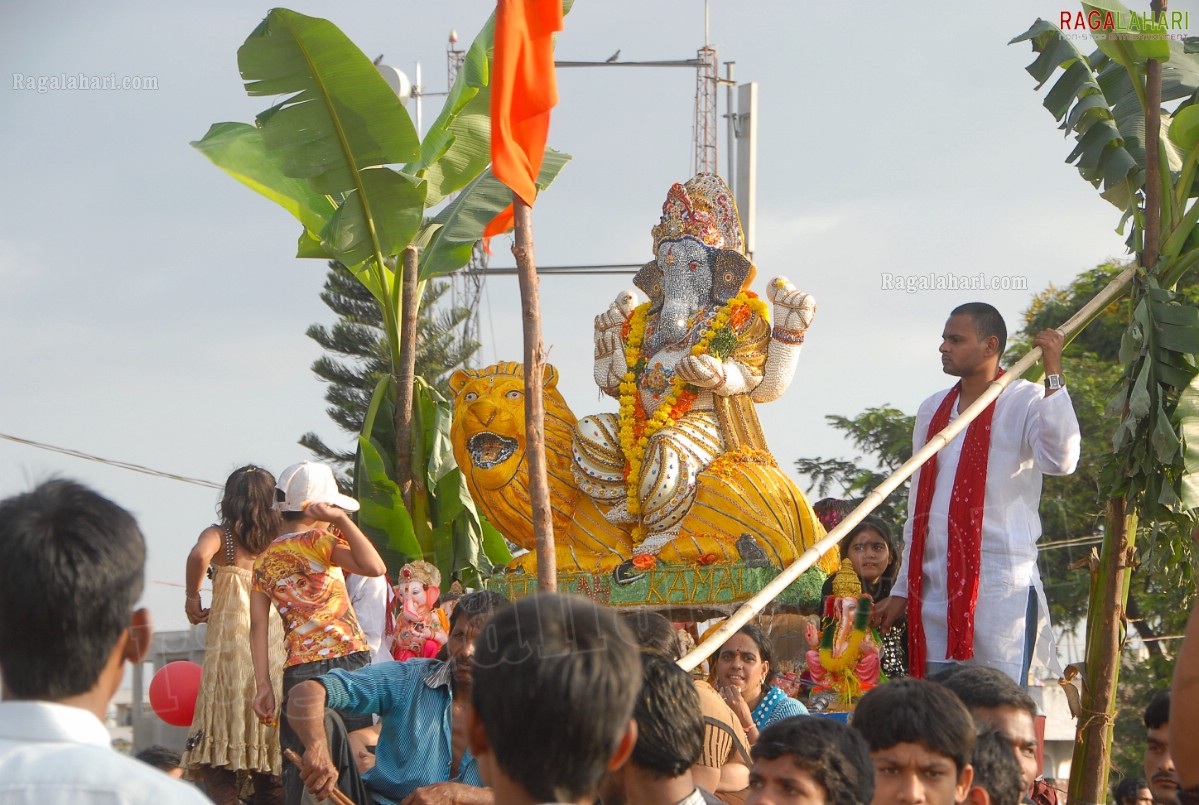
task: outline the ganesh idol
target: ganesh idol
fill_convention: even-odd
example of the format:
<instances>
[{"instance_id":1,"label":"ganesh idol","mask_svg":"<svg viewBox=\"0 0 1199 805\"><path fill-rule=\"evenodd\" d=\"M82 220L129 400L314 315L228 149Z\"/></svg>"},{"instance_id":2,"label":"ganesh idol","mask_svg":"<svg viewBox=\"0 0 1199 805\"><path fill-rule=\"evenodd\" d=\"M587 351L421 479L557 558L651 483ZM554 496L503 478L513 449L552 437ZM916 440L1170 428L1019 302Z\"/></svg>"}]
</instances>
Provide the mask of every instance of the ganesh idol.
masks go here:
<instances>
[{"instance_id":1,"label":"ganesh idol","mask_svg":"<svg viewBox=\"0 0 1199 805\"><path fill-rule=\"evenodd\" d=\"M746 255L738 213L727 184L715 174L701 174L669 190L659 223L651 229L655 259L642 267L633 282L649 299L637 306L634 291L624 291L594 322L594 377L601 390L620 401L620 412L586 416L578 421L572 441L572 470L575 482L610 522L631 529L633 554L655 554L680 536L680 529L696 502L699 476L723 457L772 462L753 406L779 398L789 385L816 306L813 298L779 276L767 285L767 297L773 304L773 327L766 303L748 290L756 269Z\"/></svg>"}]
</instances>

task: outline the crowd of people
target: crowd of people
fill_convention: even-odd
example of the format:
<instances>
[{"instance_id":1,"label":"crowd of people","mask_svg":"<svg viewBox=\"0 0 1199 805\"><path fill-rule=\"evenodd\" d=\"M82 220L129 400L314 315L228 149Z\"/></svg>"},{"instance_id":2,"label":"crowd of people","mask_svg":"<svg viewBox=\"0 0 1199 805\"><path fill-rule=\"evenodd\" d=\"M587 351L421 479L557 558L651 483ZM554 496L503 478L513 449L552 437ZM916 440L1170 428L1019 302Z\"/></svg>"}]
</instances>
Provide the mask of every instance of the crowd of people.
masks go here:
<instances>
[{"instance_id":1,"label":"crowd of people","mask_svg":"<svg viewBox=\"0 0 1199 805\"><path fill-rule=\"evenodd\" d=\"M1036 336L1048 377L1044 387L1019 381L914 477L902 551L885 522L870 517L848 532L840 547L853 588L864 594L860 631L872 626L877 658L849 723L809 712L778 675L783 664L766 629L745 624L716 651L704 680L680 669L684 632L645 609L619 613L582 598L546 593L510 602L489 590L465 593L437 620L428 611L438 593L435 569L410 566L401 580L407 604L397 606L382 558L351 517L359 503L341 493L328 466L304 461L275 476L255 464L239 468L226 481L218 522L204 529L186 561L184 610L191 624L207 623L206 655L194 722L181 758L157 747L138 762L112 752L101 720L128 661L141 662L149 643L149 615L135 606L143 586L145 541L129 513L84 486L56 479L0 503L0 803L207 802L192 780L219 805L333 801L386 805L579 803L613 805L949 803L1054 805L1057 794L1040 779L1036 706L1025 689L1033 661L1055 668L1043 590L1036 570L1037 508L1042 473L1071 473L1078 457L1078 429L1061 370L1061 336L1048 330ZM1125 781L1113 794L1118 803L1199 803L1199 740L1169 715L1199 708L1199 616L1192 616L1171 694L1163 690L1145 709L1145 778ZM931 439L999 377L1007 330L994 307L975 303L954 309L942 333L942 367L960 383L926 400L917 418L913 449ZM403 605L412 612L402 651L387 645ZM830 528L845 507L822 507ZM201 595L204 576L213 581L207 607ZM823 594L837 597L839 581L831 578Z\"/></svg>"},{"instance_id":2,"label":"crowd of people","mask_svg":"<svg viewBox=\"0 0 1199 805\"><path fill-rule=\"evenodd\" d=\"M221 713L236 701L256 718L234 722L239 734L263 742L247 749L232 732L209 731L180 758L156 748L138 762L111 751L101 719L128 660L140 661L149 642L148 616L135 606L143 584L144 542L131 515L94 492L70 481L52 481L0 503L0 546L11 561L0 563L0 803L207 802L198 789L176 779L183 770L197 772L214 802L234 787L226 778L244 770L268 799L281 797L270 723L280 715L289 726L299 789L281 795L289 802L325 800L336 790L355 803L603 803L607 805L734 803L902 803L1014 805L1037 800L1035 706L1026 692L999 669L956 663L930 679L900 678L866 692L850 724L806 714L795 699L773 702L771 640L752 625L736 633L717 654L710 683L680 670L680 633L663 616L641 610L621 614L585 599L548 593L511 602L489 591L469 592L455 603L444 657L370 663L338 573L327 572L337 561L364 575L382 572L376 552L364 549L351 522L334 508L323 473L308 468L293 489L282 479L278 499L307 513L290 519L322 537L303 540L309 564L270 571L262 560L298 541L278 538L259 550L250 570L244 567L246 525L203 533L194 555L218 567L214 596L225 587L252 612L261 593L282 610L301 601L331 617L332 628L293 634L307 619L289 628L288 660L315 646L323 659L290 662L300 673L277 704L261 646L249 648L248 685L197 708L197 714ZM1146 708L1145 776L1116 790L1117 802L1194 802L1196 739L1170 727L1171 696L1162 690ZM363 769L349 736L357 724L379 719L373 764ZM1180 662L1174 707L1194 705L1199 675ZM213 625L225 605L216 599L206 609L189 597L188 613ZM1193 617L1183 654L1194 653L1198 619ZM230 480L250 482L264 470L248 466ZM325 561L325 579L315 578L313 555Z\"/></svg>"}]
</instances>

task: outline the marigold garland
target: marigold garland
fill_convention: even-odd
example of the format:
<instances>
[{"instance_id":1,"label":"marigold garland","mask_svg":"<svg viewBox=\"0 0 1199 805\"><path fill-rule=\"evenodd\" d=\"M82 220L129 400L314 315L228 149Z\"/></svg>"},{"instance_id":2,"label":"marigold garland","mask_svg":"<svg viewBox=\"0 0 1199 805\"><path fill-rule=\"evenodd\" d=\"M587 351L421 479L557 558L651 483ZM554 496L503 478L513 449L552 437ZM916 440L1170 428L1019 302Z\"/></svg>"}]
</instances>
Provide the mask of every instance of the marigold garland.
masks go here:
<instances>
[{"instance_id":1,"label":"marigold garland","mask_svg":"<svg viewBox=\"0 0 1199 805\"><path fill-rule=\"evenodd\" d=\"M626 321L621 333L627 332L625 351L627 371L620 385L620 440L626 463L625 468L627 510L632 515L639 515L641 510L638 489L642 466L649 439L669 422L673 423L689 411L697 396L697 391L676 375L672 378L670 390L651 416L647 415L641 400L640 381L647 363L641 352L646 332L649 307L648 301L637 307ZM716 354L711 348L714 340L718 340L721 354L715 356L722 359L729 357L723 352L736 342L736 332L742 330L755 314L768 321L767 307L753 292L745 291L734 297L721 308L701 338L691 349L691 355ZM633 530L634 543L644 540L645 528L639 524Z\"/></svg>"},{"instance_id":2,"label":"marigold garland","mask_svg":"<svg viewBox=\"0 0 1199 805\"><path fill-rule=\"evenodd\" d=\"M844 652L839 656L834 656L831 649L820 647L819 654L822 668L827 672L837 676L844 676L847 670L855 668L860 656L860 645L866 634L865 630L853 629Z\"/></svg>"},{"instance_id":3,"label":"marigold garland","mask_svg":"<svg viewBox=\"0 0 1199 805\"><path fill-rule=\"evenodd\" d=\"M718 457L707 467L707 472L727 479L736 467L743 464L757 464L777 468L778 464L776 459L768 450L751 448L746 448L727 452Z\"/></svg>"}]
</instances>

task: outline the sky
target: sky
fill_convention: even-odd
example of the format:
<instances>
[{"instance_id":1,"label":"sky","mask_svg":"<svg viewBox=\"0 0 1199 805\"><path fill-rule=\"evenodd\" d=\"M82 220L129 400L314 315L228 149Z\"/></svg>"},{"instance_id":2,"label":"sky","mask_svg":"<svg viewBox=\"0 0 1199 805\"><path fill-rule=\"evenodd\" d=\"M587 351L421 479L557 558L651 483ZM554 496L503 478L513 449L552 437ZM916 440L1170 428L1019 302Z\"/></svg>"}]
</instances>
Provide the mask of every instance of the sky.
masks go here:
<instances>
[{"instance_id":1,"label":"sky","mask_svg":"<svg viewBox=\"0 0 1199 805\"><path fill-rule=\"evenodd\" d=\"M0 433L220 484L234 468L252 461L277 471L309 456L296 439L315 430L331 445L352 443L325 415L324 388L309 370L320 349L303 334L310 324L335 318L319 299L325 263L293 258L299 224L275 205L232 180L188 145L217 121L250 121L270 103L244 95L235 51L271 7L241 0L176 3L124 0L104 3L16 0L0 12L0 170L6 189L0 221ZM759 85L757 291L779 274L816 296L819 309L788 393L759 409L768 440L782 467L802 456L855 458L854 449L824 419L888 403L911 414L925 396L948 385L937 356L941 328L951 307L978 299L996 304L1015 330L1033 294L1126 251L1115 227L1120 216L1063 161L1070 149L1023 68L1034 58L1027 44L1006 44L1040 17L1055 21L1077 6L1054 0L1016 0L984 6L955 2L819 4L798 0L711 0L709 30L721 62L735 61L736 79ZM695 74L687 69L561 69L549 144L574 158L534 209L536 258L542 266L643 263L653 255L650 235L668 188L692 175ZM159 629L185 629L182 587L185 557L199 532L216 518L217 489L142 474L0 439L0 498L57 475L81 480L133 511L148 538L149 556L145 600ZM445 46L451 28L468 44L494 7L488 0L296 2L291 9L332 20L372 59L379 54L412 76L419 61L426 92L445 91ZM689 59L705 42L702 0L577 0L558 42L558 59L580 61ZM578 415L616 408L591 382L591 322L632 278L546 276L540 286L543 338L566 398ZM489 279L481 305L482 363L521 359L519 290L514 276ZM899 291L892 276L980 276L1021 290ZM37 80L79 75L115 78L130 89L37 91ZM492 266L512 266L509 238L495 240ZM441 98L424 98L424 121L434 120ZM1199 0L1174 0L1171 11L1199 11Z\"/></svg>"}]
</instances>

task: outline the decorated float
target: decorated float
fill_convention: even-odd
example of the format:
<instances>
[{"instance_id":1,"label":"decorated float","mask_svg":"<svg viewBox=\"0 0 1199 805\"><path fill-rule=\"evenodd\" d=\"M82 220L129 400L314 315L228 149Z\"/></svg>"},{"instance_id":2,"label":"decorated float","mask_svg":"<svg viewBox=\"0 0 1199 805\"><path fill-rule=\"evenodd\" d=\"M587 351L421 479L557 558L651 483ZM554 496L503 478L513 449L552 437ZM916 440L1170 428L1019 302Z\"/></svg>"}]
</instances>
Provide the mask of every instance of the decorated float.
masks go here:
<instances>
[{"instance_id":1,"label":"decorated float","mask_svg":"<svg viewBox=\"0 0 1199 805\"><path fill-rule=\"evenodd\" d=\"M654 258L640 269L633 282L649 299L639 303L635 291L623 291L595 320L595 381L602 391L620 401L619 412L577 417L557 389L558 372L547 364L542 379L545 404L545 448L551 498L558 588L614 606L640 606L677 613L680 621L726 614L751 596L825 534L810 505L768 449L754 406L779 399L790 385L816 302L781 276L766 284L768 304L750 289L757 269L745 254L737 208L723 179L704 173L669 189L659 222L652 230ZM479 370L459 370L451 379L454 409L451 434L454 453L478 508L511 543L528 550L487 586L513 599L537 590L537 565L525 438L524 367L517 363L501 363ZM840 565L835 547L775 601L776 610L817 612L823 580Z\"/></svg>"}]
</instances>

